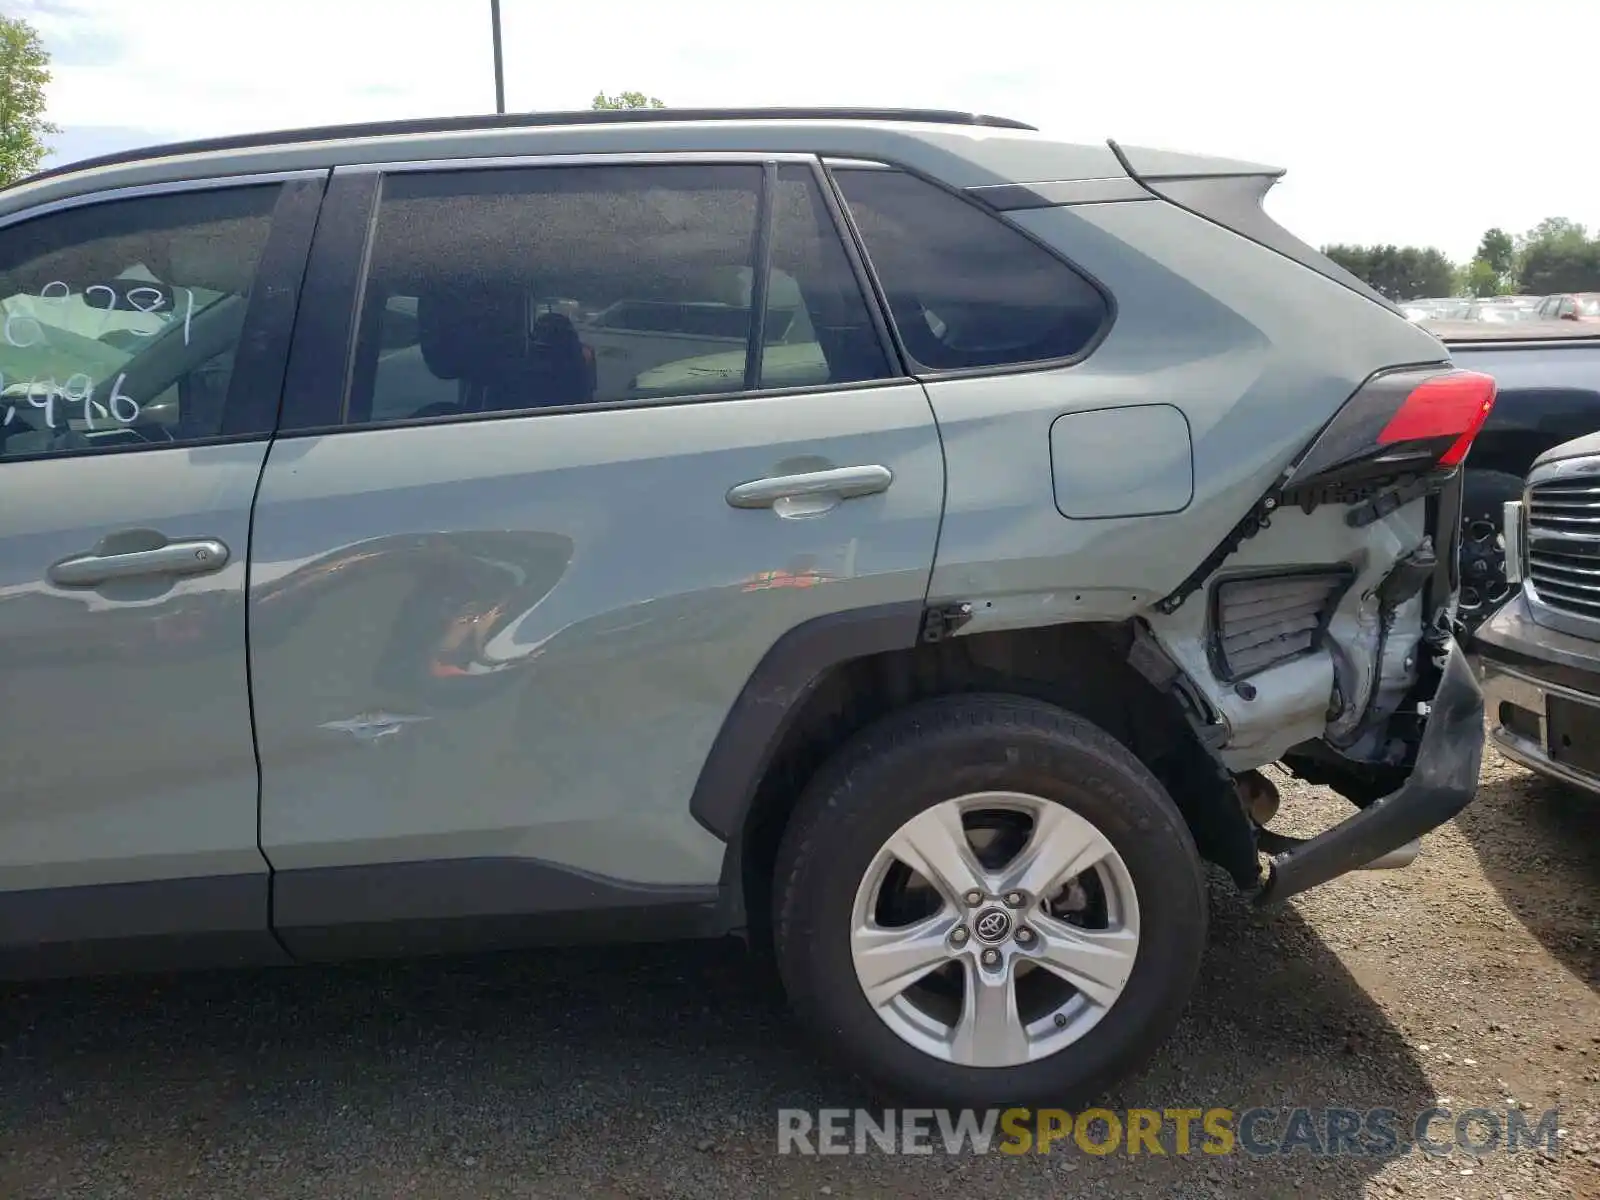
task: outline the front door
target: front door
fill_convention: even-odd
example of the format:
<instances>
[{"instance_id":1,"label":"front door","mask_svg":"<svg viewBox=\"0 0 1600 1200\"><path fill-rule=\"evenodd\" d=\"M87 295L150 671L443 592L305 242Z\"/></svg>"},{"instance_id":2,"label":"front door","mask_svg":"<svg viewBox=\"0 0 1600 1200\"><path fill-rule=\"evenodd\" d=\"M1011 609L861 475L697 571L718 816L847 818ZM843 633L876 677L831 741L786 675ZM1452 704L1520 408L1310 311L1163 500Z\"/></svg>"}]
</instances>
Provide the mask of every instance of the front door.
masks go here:
<instances>
[{"instance_id":1,"label":"front door","mask_svg":"<svg viewBox=\"0 0 1600 1200\"><path fill-rule=\"evenodd\" d=\"M92 955L97 938L253 933L266 946L266 865L257 846L257 780L247 680L245 605L250 510L277 409L286 340L322 181L314 174L232 185L200 184L134 198L82 202L0 228L0 656L5 678L0 733L0 950Z\"/></svg>"},{"instance_id":2,"label":"front door","mask_svg":"<svg viewBox=\"0 0 1600 1200\"><path fill-rule=\"evenodd\" d=\"M256 512L251 610L253 682L263 780L262 843L276 873L274 920L292 950L320 924L591 908L617 898L703 895L718 882L725 846L691 817L689 800L713 739L763 654L793 626L828 613L924 600L944 491L941 449L923 389L892 368L812 162L792 159L398 170L382 179L337 431L279 437L267 464ZM694 307L733 347L696 343L669 362L655 333L641 332L631 365L628 337L608 327L602 371L584 331L623 304ZM761 331L769 278L805 306L811 341L769 340Z\"/></svg>"}]
</instances>

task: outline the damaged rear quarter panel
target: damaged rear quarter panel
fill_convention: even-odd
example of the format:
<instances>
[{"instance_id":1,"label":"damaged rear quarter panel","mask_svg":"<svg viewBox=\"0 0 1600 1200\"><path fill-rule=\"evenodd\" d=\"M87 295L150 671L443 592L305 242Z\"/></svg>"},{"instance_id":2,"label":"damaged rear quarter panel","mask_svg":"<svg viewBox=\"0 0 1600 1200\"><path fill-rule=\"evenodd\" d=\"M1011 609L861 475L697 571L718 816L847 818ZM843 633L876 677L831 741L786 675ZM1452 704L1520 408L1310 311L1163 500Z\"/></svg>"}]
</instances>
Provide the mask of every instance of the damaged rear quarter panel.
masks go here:
<instances>
[{"instance_id":1,"label":"damaged rear quarter panel","mask_svg":"<svg viewBox=\"0 0 1600 1200\"><path fill-rule=\"evenodd\" d=\"M1229 770L1241 771L1279 759L1293 744L1320 737L1343 718L1329 712L1337 684L1351 728L1363 713L1380 676L1377 659L1381 644L1391 677L1404 672L1407 685L1415 676L1415 653L1421 630L1419 597L1397 608L1387 644L1380 639L1381 621L1376 590L1398 560L1417 548L1425 538L1425 501L1414 501L1371 525L1355 528L1346 523L1344 506L1326 505L1309 514L1294 508L1275 512L1268 528L1243 544L1211 581L1169 616L1149 614L1151 631L1186 674L1208 694L1228 732L1220 754ZM1242 688L1217 680L1208 658L1209 626L1205 598L1214 580L1279 570L1287 563L1316 567L1350 566L1356 573L1334 609L1321 647L1304 656L1250 675ZM1399 697L1391 685L1384 697L1392 705Z\"/></svg>"},{"instance_id":2,"label":"damaged rear quarter panel","mask_svg":"<svg viewBox=\"0 0 1600 1200\"><path fill-rule=\"evenodd\" d=\"M1102 343L1081 363L1034 371L925 381L941 433L948 467L947 503L930 590L930 603L971 602L975 614L963 633L1060 622L1152 616L1151 605L1177 588L1262 497L1365 379L1382 368L1445 361L1439 341L1362 296L1220 226L1163 202L1115 202L1022 211L1011 218L1100 282L1116 301L1116 320ZM1346 525L1342 506L1284 512L1222 565L1222 570L1347 564L1357 575L1330 625L1339 656L1325 650L1252 677L1258 699L1248 704L1211 672L1206 659L1206 592L1198 591L1171 616L1151 620L1162 642L1218 707L1229 726L1228 759L1237 770L1271 760L1297 741L1323 734L1336 678L1360 676L1376 649L1374 616L1363 597L1421 537L1424 508L1417 503L1361 530ZM1193 499L1181 512L1075 520L1057 509L1050 453L1052 424L1065 414L1133 405L1170 405L1182 412L1193 437Z\"/></svg>"}]
</instances>

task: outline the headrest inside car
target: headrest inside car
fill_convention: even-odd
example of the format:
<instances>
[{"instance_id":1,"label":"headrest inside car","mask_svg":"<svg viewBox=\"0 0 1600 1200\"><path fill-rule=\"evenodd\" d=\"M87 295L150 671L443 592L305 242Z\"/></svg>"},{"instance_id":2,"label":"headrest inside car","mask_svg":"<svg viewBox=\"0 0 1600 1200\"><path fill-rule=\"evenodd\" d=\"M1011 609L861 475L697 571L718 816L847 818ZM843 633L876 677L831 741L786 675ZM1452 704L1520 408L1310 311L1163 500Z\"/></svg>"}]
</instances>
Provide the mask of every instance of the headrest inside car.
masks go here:
<instances>
[{"instance_id":1,"label":"headrest inside car","mask_svg":"<svg viewBox=\"0 0 1600 1200\"><path fill-rule=\"evenodd\" d=\"M530 323L527 292L523 288L474 283L466 286L432 291L418 297L418 337L425 363L436 377L474 382L495 380L520 369L528 355Z\"/></svg>"}]
</instances>

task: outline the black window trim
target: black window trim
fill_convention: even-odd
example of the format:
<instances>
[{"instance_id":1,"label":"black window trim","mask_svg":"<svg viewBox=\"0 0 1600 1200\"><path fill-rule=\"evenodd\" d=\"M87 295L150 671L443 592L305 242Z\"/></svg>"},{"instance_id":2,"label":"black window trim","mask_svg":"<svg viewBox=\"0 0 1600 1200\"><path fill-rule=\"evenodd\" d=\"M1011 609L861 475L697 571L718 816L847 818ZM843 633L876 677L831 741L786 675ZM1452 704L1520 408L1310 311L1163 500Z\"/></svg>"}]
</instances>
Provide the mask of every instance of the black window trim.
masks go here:
<instances>
[{"instance_id":1,"label":"black window trim","mask_svg":"<svg viewBox=\"0 0 1600 1200\"><path fill-rule=\"evenodd\" d=\"M900 379L915 379L912 361L903 349L882 289L866 258L860 236L829 173L824 156L818 155L811 158L812 171L837 236L843 245L858 287L868 309L891 372L898 372Z\"/></svg>"},{"instance_id":2,"label":"black window trim","mask_svg":"<svg viewBox=\"0 0 1600 1200\"><path fill-rule=\"evenodd\" d=\"M1089 358L1105 342L1116 322L1118 310L1114 293L1097 277L1028 230L962 188L950 184L915 167L890 159L865 160L853 155L823 152L819 153L820 165L871 282L874 296L888 323L899 358L911 377L926 384L948 379L978 378L1050 371L1075 366ZM892 311L876 270L834 173L838 171L896 170L928 184L970 206L1019 235L1086 281L1101 296L1106 312L1095 335L1074 355L974 367L935 369L918 362L906 348L894 323Z\"/></svg>"},{"instance_id":3,"label":"black window trim","mask_svg":"<svg viewBox=\"0 0 1600 1200\"><path fill-rule=\"evenodd\" d=\"M370 249L381 176L374 175L353 176L335 170L328 184L316 230L302 288L301 316L293 335L278 425L278 437L312 428L339 425L348 387L367 255Z\"/></svg>"},{"instance_id":4,"label":"black window trim","mask_svg":"<svg viewBox=\"0 0 1600 1200\"><path fill-rule=\"evenodd\" d=\"M742 391L749 392L758 389L765 356L765 334L772 259L774 198L778 173L777 161L769 159L762 163L761 183L757 201L755 240L753 251L750 303L751 319L747 332L745 361Z\"/></svg>"},{"instance_id":5,"label":"black window trim","mask_svg":"<svg viewBox=\"0 0 1600 1200\"><path fill-rule=\"evenodd\" d=\"M161 442L133 442L0 456L0 467L14 463L63 461L159 451L178 451L270 441L275 435L291 341L295 330L302 281L329 172L325 167L207 176L83 192L0 216L0 234L12 226L82 207L198 191L212 192L271 184L282 185L268 216L268 234L257 263L250 300L238 344L242 348L248 340L272 343L257 365L267 383L252 406L251 428L230 430L213 436ZM223 410L224 428L240 420L232 402L243 375L237 371L237 358Z\"/></svg>"},{"instance_id":6,"label":"black window trim","mask_svg":"<svg viewBox=\"0 0 1600 1200\"><path fill-rule=\"evenodd\" d=\"M310 179L325 179L330 172L325 166L243 174L200 176L184 179L88 191L62 197L0 216L0 232L9 226L70 209L107 202L197 190L208 190Z\"/></svg>"},{"instance_id":7,"label":"black window trim","mask_svg":"<svg viewBox=\"0 0 1600 1200\"><path fill-rule=\"evenodd\" d=\"M303 332L297 325L277 437L307 437L426 426L526 419L558 415L758 399L914 384L882 306L881 293L871 275L818 154L810 152L671 151L649 152L503 155L473 158L437 158L342 165L334 167L303 287L302 313L342 313ZM811 171L882 349L889 374L879 379L639 398L349 424L346 420L370 256L377 226L383 181L394 176L427 172L531 169L571 166L657 166L745 165L763 168L757 218L758 283L762 301L758 323L763 326L772 227L769 194L780 166L803 165ZM752 344L746 344L746 385L750 383Z\"/></svg>"}]
</instances>

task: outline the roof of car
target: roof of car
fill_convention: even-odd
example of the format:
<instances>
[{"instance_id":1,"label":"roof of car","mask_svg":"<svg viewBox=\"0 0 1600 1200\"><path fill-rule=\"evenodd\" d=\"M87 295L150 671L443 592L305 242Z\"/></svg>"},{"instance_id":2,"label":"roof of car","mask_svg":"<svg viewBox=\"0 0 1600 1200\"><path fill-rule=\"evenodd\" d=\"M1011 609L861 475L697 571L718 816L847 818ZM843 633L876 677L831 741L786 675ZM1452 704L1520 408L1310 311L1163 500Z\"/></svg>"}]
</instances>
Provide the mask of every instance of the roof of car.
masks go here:
<instances>
[{"instance_id":1,"label":"roof of car","mask_svg":"<svg viewBox=\"0 0 1600 1200\"><path fill-rule=\"evenodd\" d=\"M151 146L63 164L0 189L0 223L51 204L133 195L135 190L221 181L261 182L294 174L402 166L492 165L533 158L555 159L612 155L803 155L890 163L961 189L1025 183L1149 177L1158 179L1277 174L1277 169L1227 159L1114 144L1059 142L1022 121L976 113L907 108L677 108L470 115L259 132Z\"/></svg>"},{"instance_id":2,"label":"roof of car","mask_svg":"<svg viewBox=\"0 0 1600 1200\"><path fill-rule=\"evenodd\" d=\"M331 141L440 133L544 128L577 125L676 122L792 121L797 120L897 122L971 126L1036 131L1034 126L1010 118L949 110L898 108L781 107L749 108L679 108L557 111L449 116L275 130L151 145L73 161L28 176L11 187L96 168L159 158Z\"/></svg>"}]
</instances>

